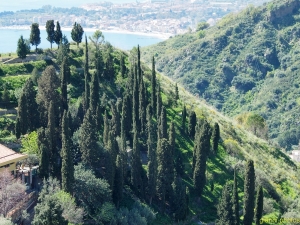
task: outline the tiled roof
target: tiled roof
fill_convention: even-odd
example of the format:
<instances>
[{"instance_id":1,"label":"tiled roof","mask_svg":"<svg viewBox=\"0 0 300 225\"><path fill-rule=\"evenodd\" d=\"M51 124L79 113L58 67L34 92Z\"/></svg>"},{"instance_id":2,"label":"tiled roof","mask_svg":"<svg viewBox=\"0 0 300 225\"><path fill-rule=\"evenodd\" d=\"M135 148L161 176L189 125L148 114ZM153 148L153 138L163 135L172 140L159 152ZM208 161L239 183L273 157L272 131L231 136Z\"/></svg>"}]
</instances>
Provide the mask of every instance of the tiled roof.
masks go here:
<instances>
[{"instance_id":1,"label":"tiled roof","mask_svg":"<svg viewBox=\"0 0 300 225\"><path fill-rule=\"evenodd\" d=\"M27 157L27 155L21 154L14 151L1 144L0 145L0 165L3 165L7 163L8 162L15 161L17 159L21 160Z\"/></svg>"}]
</instances>

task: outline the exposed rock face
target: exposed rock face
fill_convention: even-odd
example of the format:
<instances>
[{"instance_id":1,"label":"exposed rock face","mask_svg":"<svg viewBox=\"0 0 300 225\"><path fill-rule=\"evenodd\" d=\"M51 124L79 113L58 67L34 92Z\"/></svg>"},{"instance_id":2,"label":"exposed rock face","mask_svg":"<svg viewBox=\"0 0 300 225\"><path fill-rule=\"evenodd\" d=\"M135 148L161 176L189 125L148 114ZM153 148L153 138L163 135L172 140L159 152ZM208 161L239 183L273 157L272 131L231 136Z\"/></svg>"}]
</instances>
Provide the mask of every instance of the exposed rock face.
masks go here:
<instances>
[{"instance_id":1,"label":"exposed rock face","mask_svg":"<svg viewBox=\"0 0 300 225\"><path fill-rule=\"evenodd\" d=\"M282 19L283 17L290 16L295 12L299 10L300 5L300 1L298 0L286 0L288 1L284 1L281 5L270 11L269 19L272 23L279 19Z\"/></svg>"}]
</instances>

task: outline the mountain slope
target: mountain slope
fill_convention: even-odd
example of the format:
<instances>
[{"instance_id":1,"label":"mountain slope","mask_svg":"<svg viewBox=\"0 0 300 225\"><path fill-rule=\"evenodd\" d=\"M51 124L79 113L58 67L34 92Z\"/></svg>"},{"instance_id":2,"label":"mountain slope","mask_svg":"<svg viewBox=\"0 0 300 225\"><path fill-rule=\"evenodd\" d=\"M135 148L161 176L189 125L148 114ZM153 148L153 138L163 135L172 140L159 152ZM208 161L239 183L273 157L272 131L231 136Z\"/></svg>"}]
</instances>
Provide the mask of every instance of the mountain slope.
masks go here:
<instances>
[{"instance_id":1,"label":"mountain slope","mask_svg":"<svg viewBox=\"0 0 300 225\"><path fill-rule=\"evenodd\" d=\"M300 137L300 130L298 126L300 113L299 85L300 81L298 77L300 70L298 63L300 56L300 48L299 44L300 32L299 1L295 0L287 1L274 1L257 8L251 6L239 13L226 16L213 27L188 34L176 36L164 42L143 49L144 53L143 57L145 61L150 62L151 55L155 55L157 62L157 69L178 82L194 94L199 95L219 110L230 116L235 116L243 112L251 111L259 113L266 119L269 130L269 138L274 139L283 147L291 148L292 144L297 144Z\"/></svg>"}]
</instances>

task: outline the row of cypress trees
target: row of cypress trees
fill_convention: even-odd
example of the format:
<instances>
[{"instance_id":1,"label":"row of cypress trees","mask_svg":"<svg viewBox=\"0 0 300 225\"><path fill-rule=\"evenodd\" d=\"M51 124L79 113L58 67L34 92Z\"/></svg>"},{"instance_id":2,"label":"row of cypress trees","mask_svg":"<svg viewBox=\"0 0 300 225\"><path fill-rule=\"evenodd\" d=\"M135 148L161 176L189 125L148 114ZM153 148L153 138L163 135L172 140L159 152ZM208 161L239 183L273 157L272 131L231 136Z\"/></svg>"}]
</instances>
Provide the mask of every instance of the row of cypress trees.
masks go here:
<instances>
[{"instance_id":1,"label":"row of cypress trees","mask_svg":"<svg viewBox=\"0 0 300 225\"><path fill-rule=\"evenodd\" d=\"M252 225L253 219L256 225L262 224L261 223L263 208L263 190L262 186L258 186L255 201L255 175L254 164L252 160L248 160L245 170L244 191L244 198L243 221L243 225ZM222 195L217 208L219 218L216 223L218 225L240 225L240 215L238 193L238 189L236 171L234 171L234 177L233 186L227 182L223 188Z\"/></svg>"}]
</instances>

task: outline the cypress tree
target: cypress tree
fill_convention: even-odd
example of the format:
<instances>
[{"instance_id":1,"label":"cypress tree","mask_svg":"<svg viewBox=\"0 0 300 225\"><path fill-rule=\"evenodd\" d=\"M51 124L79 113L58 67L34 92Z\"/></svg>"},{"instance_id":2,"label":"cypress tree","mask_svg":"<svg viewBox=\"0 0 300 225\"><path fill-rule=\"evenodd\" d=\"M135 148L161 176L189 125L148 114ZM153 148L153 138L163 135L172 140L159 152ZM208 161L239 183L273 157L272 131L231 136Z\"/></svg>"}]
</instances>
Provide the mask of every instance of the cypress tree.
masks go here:
<instances>
[{"instance_id":1,"label":"cypress tree","mask_svg":"<svg viewBox=\"0 0 300 225\"><path fill-rule=\"evenodd\" d=\"M46 180L49 176L49 156L50 156L48 147L48 143L46 135L45 129L41 128L38 131L38 136L37 140L38 148L40 153L39 160L39 168L40 178L46 178Z\"/></svg>"},{"instance_id":2,"label":"cypress tree","mask_svg":"<svg viewBox=\"0 0 300 225\"><path fill-rule=\"evenodd\" d=\"M113 200L117 208L119 208L119 204L122 199L123 185L124 181L123 180L123 165L120 154L118 155L116 159L116 165L115 178L113 192Z\"/></svg>"},{"instance_id":3,"label":"cypress tree","mask_svg":"<svg viewBox=\"0 0 300 225\"><path fill-rule=\"evenodd\" d=\"M97 106L99 105L99 98L100 100L99 93L99 82L98 77L96 73L94 73L92 77L92 79L90 87L90 102L89 106L94 113L96 113Z\"/></svg>"},{"instance_id":4,"label":"cypress tree","mask_svg":"<svg viewBox=\"0 0 300 225\"><path fill-rule=\"evenodd\" d=\"M157 110L156 113L157 117L157 121L159 121L159 118L161 114L162 104L162 99L160 91L160 85L157 86L157 92L156 97L157 97L156 101L157 101L156 105L157 109L156 107Z\"/></svg>"},{"instance_id":5,"label":"cypress tree","mask_svg":"<svg viewBox=\"0 0 300 225\"><path fill-rule=\"evenodd\" d=\"M234 223L234 225L238 225L240 224L239 207L238 190L236 174L236 170L234 170L234 177L233 194L232 198L233 206Z\"/></svg>"},{"instance_id":6,"label":"cypress tree","mask_svg":"<svg viewBox=\"0 0 300 225\"><path fill-rule=\"evenodd\" d=\"M218 144L220 137L220 131L218 123L215 123L214 126L212 136L213 146L213 150L214 154L216 154L218 149Z\"/></svg>"},{"instance_id":7,"label":"cypress tree","mask_svg":"<svg viewBox=\"0 0 300 225\"><path fill-rule=\"evenodd\" d=\"M20 134L26 134L26 133L28 129L28 120L27 105L27 101L26 97L24 93L23 92L19 100L18 105L18 110L17 119L19 120L19 124L17 125L16 130L16 132L18 128L20 130Z\"/></svg>"},{"instance_id":8,"label":"cypress tree","mask_svg":"<svg viewBox=\"0 0 300 225\"><path fill-rule=\"evenodd\" d=\"M172 159L175 153L175 129L174 124L172 121L169 128L169 138L170 150L172 154Z\"/></svg>"},{"instance_id":9,"label":"cypress tree","mask_svg":"<svg viewBox=\"0 0 300 225\"><path fill-rule=\"evenodd\" d=\"M196 113L193 111L192 111L189 117L189 120L188 133L191 138L194 139L195 135L195 129L197 120L196 117Z\"/></svg>"},{"instance_id":10,"label":"cypress tree","mask_svg":"<svg viewBox=\"0 0 300 225\"><path fill-rule=\"evenodd\" d=\"M107 112L105 109L104 118L104 123L103 138L103 142L104 146L107 146L109 138L109 133L110 127L108 117Z\"/></svg>"},{"instance_id":11,"label":"cypress tree","mask_svg":"<svg viewBox=\"0 0 300 225\"><path fill-rule=\"evenodd\" d=\"M252 160L247 161L247 162L245 174L244 189L244 217L243 224L246 225L252 225L252 223L254 215L254 208L255 184L255 177L254 164Z\"/></svg>"},{"instance_id":12,"label":"cypress tree","mask_svg":"<svg viewBox=\"0 0 300 225\"><path fill-rule=\"evenodd\" d=\"M26 82L23 89L23 95L25 95L26 101L25 100L26 106L26 113L27 127L27 131L29 132L33 131L37 128L39 127L38 114L37 110L38 106L36 102L36 93L32 79L31 78L26 81Z\"/></svg>"},{"instance_id":13,"label":"cypress tree","mask_svg":"<svg viewBox=\"0 0 300 225\"><path fill-rule=\"evenodd\" d=\"M80 145L80 150L82 154L82 162L89 167L96 169L98 166L100 150L98 144L97 145L98 138L96 126L96 121L95 116L91 110L89 109L85 115L81 126Z\"/></svg>"},{"instance_id":14,"label":"cypress tree","mask_svg":"<svg viewBox=\"0 0 300 225\"><path fill-rule=\"evenodd\" d=\"M102 124L103 124L102 109L100 105L98 105L96 109L96 126L98 131L101 130Z\"/></svg>"},{"instance_id":15,"label":"cypress tree","mask_svg":"<svg viewBox=\"0 0 300 225\"><path fill-rule=\"evenodd\" d=\"M175 89L175 94L174 98L177 105L177 100L179 100L179 92L177 83L176 82Z\"/></svg>"},{"instance_id":16,"label":"cypress tree","mask_svg":"<svg viewBox=\"0 0 300 225\"><path fill-rule=\"evenodd\" d=\"M143 188L142 179L142 169L143 171L140 155L140 149L138 135L134 125L134 130L133 147L132 151L131 168L131 181L134 191L139 195L143 194L142 192Z\"/></svg>"},{"instance_id":17,"label":"cypress tree","mask_svg":"<svg viewBox=\"0 0 300 225\"><path fill-rule=\"evenodd\" d=\"M206 181L206 175L205 177L206 169L206 163L207 159L210 149L210 140L211 134L210 127L207 121L205 119L202 125L201 123L201 127L200 128L200 123L198 122L196 138L195 143L195 148L194 157L193 161L195 162L193 177L194 187L197 192L198 196L201 197Z\"/></svg>"},{"instance_id":18,"label":"cypress tree","mask_svg":"<svg viewBox=\"0 0 300 225\"><path fill-rule=\"evenodd\" d=\"M180 221L185 220L185 219L187 215L187 211L188 207L186 199L186 188L182 181L183 180L179 177L175 177L173 184L172 182L173 194L173 202L172 206L175 218L176 221Z\"/></svg>"},{"instance_id":19,"label":"cypress tree","mask_svg":"<svg viewBox=\"0 0 300 225\"><path fill-rule=\"evenodd\" d=\"M20 120L17 116L16 120L15 131L16 138L19 139L21 135L21 129Z\"/></svg>"},{"instance_id":20,"label":"cypress tree","mask_svg":"<svg viewBox=\"0 0 300 225\"><path fill-rule=\"evenodd\" d=\"M62 120L62 148L61 152L62 162L61 174L62 180L62 189L66 192L72 194L73 190L74 178L74 173L73 156L71 148L71 139L69 125L69 117L66 110L64 112Z\"/></svg>"},{"instance_id":21,"label":"cypress tree","mask_svg":"<svg viewBox=\"0 0 300 225\"><path fill-rule=\"evenodd\" d=\"M60 42L62 39L62 33L60 25L58 21L57 20L56 30L54 35L54 39L55 43L58 45L58 49L59 47Z\"/></svg>"},{"instance_id":22,"label":"cypress tree","mask_svg":"<svg viewBox=\"0 0 300 225\"><path fill-rule=\"evenodd\" d=\"M125 58L123 54L121 54L120 63L120 70L122 78L125 78L126 71Z\"/></svg>"},{"instance_id":23,"label":"cypress tree","mask_svg":"<svg viewBox=\"0 0 300 225\"><path fill-rule=\"evenodd\" d=\"M151 107L152 106L148 105L147 110L147 119L148 121L147 126L148 140L147 138L148 156L148 168L147 172L148 182L148 194L150 198L150 205L152 204L152 200L156 193L156 186L157 166L157 161L156 150L154 140L153 122L152 121Z\"/></svg>"},{"instance_id":24,"label":"cypress tree","mask_svg":"<svg viewBox=\"0 0 300 225\"><path fill-rule=\"evenodd\" d=\"M151 85L151 104L153 112L153 115L156 115L156 105L157 101L156 94L156 77L155 62L154 55L152 58L152 68Z\"/></svg>"},{"instance_id":25,"label":"cypress tree","mask_svg":"<svg viewBox=\"0 0 300 225\"><path fill-rule=\"evenodd\" d=\"M169 197L172 192L172 184L174 177L173 171L174 169L171 165L172 158L170 156L170 149L169 144L167 139L163 138L158 140L157 149L157 165L158 163L157 172L157 178L156 187L157 193L162 201L163 209L164 211L165 199Z\"/></svg>"},{"instance_id":26,"label":"cypress tree","mask_svg":"<svg viewBox=\"0 0 300 225\"><path fill-rule=\"evenodd\" d=\"M57 141L56 125L56 121L54 107L54 102L52 101L51 100L48 112L48 120L47 129L46 131L49 145L50 153L49 161L50 165L50 170L51 176L56 177L58 177L60 173L60 170L58 162L59 162L59 157Z\"/></svg>"},{"instance_id":27,"label":"cypress tree","mask_svg":"<svg viewBox=\"0 0 300 225\"><path fill-rule=\"evenodd\" d=\"M68 110L68 106L67 91L67 86L70 75L70 68L68 64L68 60L67 57L64 57L63 62L61 66L61 103L61 119L63 116L64 110Z\"/></svg>"},{"instance_id":28,"label":"cypress tree","mask_svg":"<svg viewBox=\"0 0 300 225\"><path fill-rule=\"evenodd\" d=\"M184 132L185 132L186 126L186 118L187 114L186 110L186 106L184 105L182 113L182 127Z\"/></svg>"},{"instance_id":29,"label":"cypress tree","mask_svg":"<svg viewBox=\"0 0 300 225\"><path fill-rule=\"evenodd\" d=\"M121 125L120 116L119 112L118 112L115 104L112 104L111 109L112 114L111 125L111 129L114 133L115 136L120 136L121 130Z\"/></svg>"},{"instance_id":30,"label":"cypress tree","mask_svg":"<svg viewBox=\"0 0 300 225\"><path fill-rule=\"evenodd\" d=\"M255 217L255 224L257 225L261 224L260 221L262 217L263 209L263 190L262 186L259 186L256 198L255 214L254 219Z\"/></svg>"},{"instance_id":31,"label":"cypress tree","mask_svg":"<svg viewBox=\"0 0 300 225\"><path fill-rule=\"evenodd\" d=\"M145 131L146 121L146 93L144 85L143 79L140 80L139 91L139 117L141 132L143 133Z\"/></svg>"},{"instance_id":32,"label":"cypress tree","mask_svg":"<svg viewBox=\"0 0 300 225\"><path fill-rule=\"evenodd\" d=\"M159 120L158 131L158 139L162 139L163 138L167 139L168 138L167 129L167 123L166 110L164 106L163 106L161 111L161 115Z\"/></svg>"},{"instance_id":33,"label":"cypress tree","mask_svg":"<svg viewBox=\"0 0 300 225\"><path fill-rule=\"evenodd\" d=\"M126 94L123 99L122 108L121 129L122 134L124 132L126 138L125 139L129 138L131 129L132 129L132 113L131 100L129 95L127 94Z\"/></svg>"},{"instance_id":34,"label":"cypress tree","mask_svg":"<svg viewBox=\"0 0 300 225\"><path fill-rule=\"evenodd\" d=\"M230 186L229 184L225 184L222 191L222 196L218 205L217 209L217 213L219 218L217 221L216 225L234 225L234 220L232 208L231 196L230 193L231 193Z\"/></svg>"},{"instance_id":35,"label":"cypress tree","mask_svg":"<svg viewBox=\"0 0 300 225\"><path fill-rule=\"evenodd\" d=\"M89 106L90 99L89 101L90 94L90 84L89 86L90 80L89 67L88 50L88 45L87 38L85 35L85 59L84 68L85 84L84 107L84 111L86 112L89 107Z\"/></svg>"},{"instance_id":36,"label":"cypress tree","mask_svg":"<svg viewBox=\"0 0 300 225\"><path fill-rule=\"evenodd\" d=\"M138 74L137 75L138 81L141 81L142 79L142 72L140 58L140 48L138 44L137 52L138 56L137 54L137 70Z\"/></svg>"},{"instance_id":37,"label":"cypress tree","mask_svg":"<svg viewBox=\"0 0 300 225\"><path fill-rule=\"evenodd\" d=\"M137 75L137 72L135 72L134 80L133 97L133 106L132 110L133 114L133 123L136 123L136 126L137 132L140 132L140 128L139 113L139 93L138 86L139 88L139 83Z\"/></svg>"}]
</instances>

